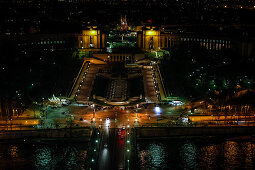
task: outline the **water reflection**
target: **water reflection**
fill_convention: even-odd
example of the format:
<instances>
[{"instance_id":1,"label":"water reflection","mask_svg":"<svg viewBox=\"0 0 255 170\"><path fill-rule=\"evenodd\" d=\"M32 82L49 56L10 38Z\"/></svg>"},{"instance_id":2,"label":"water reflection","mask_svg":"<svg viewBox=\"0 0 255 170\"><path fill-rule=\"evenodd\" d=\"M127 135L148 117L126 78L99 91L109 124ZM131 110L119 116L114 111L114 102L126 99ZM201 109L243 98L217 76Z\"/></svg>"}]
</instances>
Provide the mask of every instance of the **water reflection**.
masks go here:
<instances>
[{"instance_id":1,"label":"water reflection","mask_svg":"<svg viewBox=\"0 0 255 170\"><path fill-rule=\"evenodd\" d=\"M152 144L151 146L150 144L149 151L150 149L151 159L152 165L157 168L162 167L165 165L163 164L165 159L165 150L164 145L160 144Z\"/></svg>"},{"instance_id":2,"label":"water reflection","mask_svg":"<svg viewBox=\"0 0 255 170\"><path fill-rule=\"evenodd\" d=\"M18 155L18 151L19 151L17 146L13 146L13 144L10 148L10 155L12 158L16 158L20 155Z\"/></svg>"},{"instance_id":3,"label":"water reflection","mask_svg":"<svg viewBox=\"0 0 255 170\"><path fill-rule=\"evenodd\" d=\"M8 144L0 144L0 169L36 169L40 170L63 169L85 169L85 161L87 153L87 143L81 143L59 144L56 143L52 144Z\"/></svg>"},{"instance_id":4,"label":"water reflection","mask_svg":"<svg viewBox=\"0 0 255 170\"><path fill-rule=\"evenodd\" d=\"M192 143L186 143L182 145L180 149L180 152L181 162L182 160L181 165L184 167L182 168L188 169L186 168L192 169L196 169L196 164L197 150L196 146Z\"/></svg>"},{"instance_id":5,"label":"water reflection","mask_svg":"<svg viewBox=\"0 0 255 170\"><path fill-rule=\"evenodd\" d=\"M150 154L148 150L141 150L139 153L140 164L142 168L143 167L148 164L149 164L149 158Z\"/></svg>"},{"instance_id":6,"label":"water reflection","mask_svg":"<svg viewBox=\"0 0 255 170\"><path fill-rule=\"evenodd\" d=\"M213 169L215 168L216 158L217 157L219 153L216 145L208 145L210 146L205 146L201 148L201 165L202 167L206 167L208 169Z\"/></svg>"},{"instance_id":7,"label":"water reflection","mask_svg":"<svg viewBox=\"0 0 255 170\"><path fill-rule=\"evenodd\" d=\"M37 169L55 169L59 167L61 167L67 169L84 169L84 163L86 155L87 152L76 147L69 145L65 147L53 147L55 148L50 147L38 148L35 152L35 157L34 155L35 161L35 165Z\"/></svg>"},{"instance_id":8,"label":"water reflection","mask_svg":"<svg viewBox=\"0 0 255 170\"><path fill-rule=\"evenodd\" d=\"M252 168L251 164L252 166L254 162L253 163L254 159L254 152L255 146L254 144L250 142L246 142L246 143L241 144L241 146L240 146L245 154L244 157L244 165L245 169L252 169Z\"/></svg>"},{"instance_id":9,"label":"water reflection","mask_svg":"<svg viewBox=\"0 0 255 170\"><path fill-rule=\"evenodd\" d=\"M224 159L225 165L223 165L231 168L232 168L239 164L238 160L237 160L239 157L240 156L238 152L242 152L242 150L238 147L238 143L233 141L228 141L224 143Z\"/></svg>"},{"instance_id":10,"label":"water reflection","mask_svg":"<svg viewBox=\"0 0 255 170\"><path fill-rule=\"evenodd\" d=\"M42 147L44 148L40 148L36 149L34 157L35 161L35 165L37 169L44 169L42 168L48 169L52 169L52 167L55 167L56 162L53 161L51 150L49 147Z\"/></svg>"},{"instance_id":11,"label":"water reflection","mask_svg":"<svg viewBox=\"0 0 255 170\"><path fill-rule=\"evenodd\" d=\"M221 138L213 139L185 139L181 138L179 139L160 141L139 141L137 149L138 149L138 155L139 165L140 169L254 169L255 158L254 153L255 147L254 142L253 144L254 139L244 140L242 138L233 140Z\"/></svg>"},{"instance_id":12,"label":"water reflection","mask_svg":"<svg viewBox=\"0 0 255 170\"><path fill-rule=\"evenodd\" d=\"M157 143L152 143L151 145L150 143L148 150L142 150L139 154L141 164L144 169L146 165L149 164L149 166L153 169L157 169L165 167L164 160L165 162L166 151L165 153L166 149L165 150L164 145L160 143L156 144Z\"/></svg>"}]
</instances>

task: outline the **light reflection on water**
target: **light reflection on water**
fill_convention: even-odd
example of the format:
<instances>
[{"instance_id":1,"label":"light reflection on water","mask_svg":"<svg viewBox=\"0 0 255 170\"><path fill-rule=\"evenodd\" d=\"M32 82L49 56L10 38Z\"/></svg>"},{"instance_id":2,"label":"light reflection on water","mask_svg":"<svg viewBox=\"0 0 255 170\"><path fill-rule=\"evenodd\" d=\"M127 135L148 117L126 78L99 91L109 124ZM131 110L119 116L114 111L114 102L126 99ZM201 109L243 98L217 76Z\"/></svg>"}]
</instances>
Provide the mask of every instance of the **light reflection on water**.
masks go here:
<instances>
[{"instance_id":1,"label":"light reflection on water","mask_svg":"<svg viewBox=\"0 0 255 170\"><path fill-rule=\"evenodd\" d=\"M200 154L202 159L201 160L201 164L199 164L203 167L206 167L208 169L213 169L215 166L215 162L216 164L217 159L216 159L219 154L219 148L218 150L217 145L212 144L212 145L205 146L201 148L201 152Z\"/></svg>"},{"instance_id":2,"label":"light reflection on water","mask_svg":"<svg viewBox=\"0 0 255 170\"><path fill-rule=\"evenodd\" d=\"M157 143L152 143L151 145L150 143L148 150L142 150L139 154L139 155L141 162L142 166L145 165L149 164L150 167L158 169L159 168L165 167L166 165L164 161L165 161L165 150L164 145L160 144L162 143L156 144Z\"/></svg>"},{"instance_id":3,"label":"light reflection on water","mask_svg":"<svg viewBox=\"0 0 255 170\"><path fill-rule=\"evenodd\" d=\"M9 153L12 158L16 158L20 155L18 155L18 151L19 151L17 146L11 146L9 151L11 152Z\"/></svg>"},{"instance_id":4,"label":"light reflection on water","mask_svg":"<svg viewBox=\"0 0 255 170\"><path fill-rule=\"evenodd\" d=\"M196 169L196 165L195 161L196 163L197 152L198 154L196 146L194 143L184 143L180 148L180 154L181 162L180 162L184 169L190 168L191 169Z\"/></svg>"},{"instance_id":5,"label":"light reflection on water","mask_svg":"<svg viewBox=\"0 0 255 170\"><path fill-rule=\"evenodd\" d=\"M35 165L37 169L43 169L45 166L45 169L52 169L52 167L55 167L56 163L55 159L52 158L53 154L51 153L51 149L48 147L44 147L36 149L34 155Z\"/></svg>"},{"instance_id":6,"label":"light reflection on water","mask_svg":"<svg viewBox=\"0 0 255 170\"><path fill-rule=\"evenodd\" d=\"M36 169L40 170L63 169L85 169L85 160L87 153L87 143L83 143L53 144L12 144L0 143L0 169Z\"/></svg>"},{"instance_id":7,"label":"light reflection on water","mask_svg":"<svg viewBox=\"0 0 255 170\"><path fill-rule=\"evenodd\" d=\"M179 138L181 139L166 140L162 141L162 140L139 141L137 146L138 150L138 158L140 170L141 169L206 169L254 169L255 158L254 154L255 148L254 139L244 140L236 140L218 139L214 141L207 139L206 140L200 139L187 139Z\"/></svg>"}]
</instances>

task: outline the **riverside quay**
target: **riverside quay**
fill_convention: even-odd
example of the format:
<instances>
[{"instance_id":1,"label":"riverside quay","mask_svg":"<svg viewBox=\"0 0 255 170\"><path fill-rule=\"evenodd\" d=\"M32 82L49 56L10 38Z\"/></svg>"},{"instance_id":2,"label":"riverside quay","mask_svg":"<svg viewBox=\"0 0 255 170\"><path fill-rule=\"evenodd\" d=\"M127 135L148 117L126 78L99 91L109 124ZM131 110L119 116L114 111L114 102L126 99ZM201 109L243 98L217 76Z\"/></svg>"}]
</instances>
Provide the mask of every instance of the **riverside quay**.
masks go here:
<instances>
[{"instance_id":1,"label":"riverside quay","mask_svg":"<svg viewBox=\"0 0 255 170\"><path fill-rule=\"evenodd\" d=\"M82 0L0 0L0 7L0 170L42 169L49 170L121 170L220 169L255 169L255 32L255 0L239 1L235 0Z\"/></svg>"}]
</instances>

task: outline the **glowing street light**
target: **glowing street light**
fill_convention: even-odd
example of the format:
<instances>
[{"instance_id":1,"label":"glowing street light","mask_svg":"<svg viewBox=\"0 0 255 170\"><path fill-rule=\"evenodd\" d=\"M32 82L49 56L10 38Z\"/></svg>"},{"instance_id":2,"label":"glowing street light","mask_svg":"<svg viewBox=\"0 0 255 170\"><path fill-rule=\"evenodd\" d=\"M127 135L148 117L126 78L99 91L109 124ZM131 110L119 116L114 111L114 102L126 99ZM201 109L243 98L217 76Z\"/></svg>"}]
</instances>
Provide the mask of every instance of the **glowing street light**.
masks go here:
<instances>
[{"instance_id":1,"label":"glowing street light","mask_svg":"<svg viewBox=\"0 0 255 170\"><path fill-rule=\"evenodd\" d=\"M93 118L95 118L95 104L92 105L93 109Z\"/></svg>"},{"instance_id":2,"label":"glowing street light","mask_svg":"<svg viewBox=\"0 0 255 170\"><path fill-rule=\"evenodd\" d=\"M97 35L97 31L95 30L91 30L89 33L89 35Z\"/></svg>"},{"instance_id":3,"label":"glowing street light","mask_svg":"<svg viewBox=\"0 0 255 170\"><path fill-rule=\"evenodd\" d=\"M106 126L108 127L110 124L110 118L106 118Z\"/></svg>"},{"instance_id":4,"label":"glowing street light","mask_svg":"<svg viewBox=\"0 0 255 170\"><path fill-rule=\"evenodd\" d=\"M147 32L146 30L146 35L153 36L153 35L157 35L157 32L153 30L148 30Z\"/></svg>"},{"instance_id":5,"label":"glowing street light","mask_svg":"<svg viewBox=\"0 0 255 170\"><path fill-rule=\"evenodd\" d=\"M162 112L161 108L157 105L154 109L154 112L158 115Z\"/></svg>"}]
</instances>

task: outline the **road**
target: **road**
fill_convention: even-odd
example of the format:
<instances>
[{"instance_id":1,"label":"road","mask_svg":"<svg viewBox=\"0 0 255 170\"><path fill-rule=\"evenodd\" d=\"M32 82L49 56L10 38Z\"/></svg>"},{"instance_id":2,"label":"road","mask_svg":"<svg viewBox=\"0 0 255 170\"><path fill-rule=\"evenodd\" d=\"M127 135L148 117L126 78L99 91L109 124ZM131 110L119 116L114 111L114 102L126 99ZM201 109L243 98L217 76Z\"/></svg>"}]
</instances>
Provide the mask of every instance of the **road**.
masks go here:
<instances>
[{"instance_id":1,"label":"road","mask_svg":"<svg viewBox=\"0 0 255 170\"><path fill-rule=\"evenodd\" d=\"M120 128L120 133L118 128L108 128L106 125L103 129L103 131L100 149L99 154L98 165L97 169L102 170L111 170L124 169L125 165L125 130L121 130Z\"/></svg>"}]
</instances>

